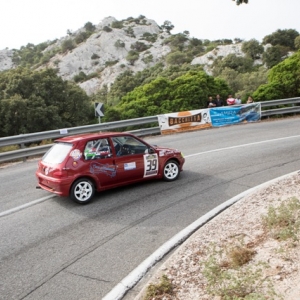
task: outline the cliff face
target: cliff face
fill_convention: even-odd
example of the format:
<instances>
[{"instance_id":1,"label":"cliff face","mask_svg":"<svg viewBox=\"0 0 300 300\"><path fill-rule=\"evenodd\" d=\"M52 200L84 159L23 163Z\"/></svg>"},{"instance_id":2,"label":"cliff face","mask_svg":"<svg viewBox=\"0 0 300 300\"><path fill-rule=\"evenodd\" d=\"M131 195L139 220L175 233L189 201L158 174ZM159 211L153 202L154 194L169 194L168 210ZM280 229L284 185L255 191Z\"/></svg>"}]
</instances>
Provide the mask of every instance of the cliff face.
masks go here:
<instances>
[{"instance_id":1,"label":"cliff face","mask_svg":"<svg viewBox=\"0 0 300 300\"><path fill-rule=\"evenodd\" d=\"M143 19L145 24L138 24L130 22L124 22L122 28L110 28L112 23L118 21L114 18L110 17L103 20L97 27L94 33L84 42L78 45L75 49L63 54L58 54L52 58L48 66L58 68L59 74L63 79L70 80L83 71L88 77L92 74L97 75L79 84L88 94L92 94L105 85L110 86L114 81L118 75L126 70L130 70L134 72L140 71L155 64L171 51L170 47L163 45L164 39L168 37L168 33L162 31L159 27L153 20ZM137 50L138 58L132 63L126 58L130 52L139 47L142 48ZM147 41L146 37L153 37L153 41ZM106 31L108 26L112 31ZM55 45L50 46L55 48Z\"/></svg>"},{"instance_id":2,"label":"cliff face","mask_svg":"<svg viewBox=\"0 0 300 300\"><path fill-rule=\"evenodd\" d=\"M12 61L13 51L14 50L5 49L4 50L0 50L0 71L8 70L14 67L14 65Z\"/></svg>"}]
</instances>

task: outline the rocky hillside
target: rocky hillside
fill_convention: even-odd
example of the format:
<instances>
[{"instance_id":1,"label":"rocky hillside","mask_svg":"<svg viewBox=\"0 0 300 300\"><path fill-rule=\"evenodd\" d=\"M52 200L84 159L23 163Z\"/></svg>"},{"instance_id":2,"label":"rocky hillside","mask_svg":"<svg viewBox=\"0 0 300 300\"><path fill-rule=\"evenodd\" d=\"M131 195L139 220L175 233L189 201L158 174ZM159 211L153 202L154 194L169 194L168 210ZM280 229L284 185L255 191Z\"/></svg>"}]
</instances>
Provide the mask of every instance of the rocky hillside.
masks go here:
<instances>
[{"instance_id":1,"label":"rocky hillside","mask_svg":"<svg viewBox=\"0 0 300 300\"><path fill-rule=\"evenodd\" d=\"M5 49L4 50L0 50L0 71L7 70L13 68L14 66L13 61L12 63L13 50Z\"/></svg>"},{"instance_id":2,"label":"rocky hillside","mask_svg":"<svg viewBox=\"0 0 300 300\"><path fill-rule=\"evenodd\" d=\"M78 84L90 95L96 92L105 85L110 86L119 74L127 70L131 70L135 73L149 67L153 66L160 61L164 61L167 54L171 52L170 46L163 42L172 35L169 32L161 27L154 21L141 16L137 19L129 18L127 20L119 21L112 17L105 18L102 22L95 26L93 33L85 40L80 43L75 42L77 37L86 30L83 28L49 44L47 48L43 50L43 54L50 53L55 53L46 64L41 65L37 68L42 68L49 67L58 69L58 73L64 80L73 80L79 77ZM191 64L203 64L208 74L210 72L210 66L216 57L220 56L224 57L232 53L238 56L245 56L241 50L241 44L232 44L219 46L202 56L197 57L192 60ZM6 70L15 67L12 58L14 50L5 49L0 51L0 71ZM55 51L60 48L68 42L75 45L66 51Z\"/></svg>"},{"instance_id":3,"label":"rocky hillside","mask_svg":"<svg viewBox=\"0 0 300 300\"><path fill-rule=\"evenodd\" d=\"M172 50L169 47L163 44L164 39L168 37L168 33L162 31L158 25L153 20L145 19L144 24L138 24L128 21L124 21L121 28L112 28L111 25L118 20L112 17L108 17L101 22L96 28L95 33L90 36L87 40L79 45L75 49L63 54L58 54L52 58L48 66L53 67L58 67L60 76L67 80L71 80L82 71L88 76L95 75L90 79L78 84L90 95L99 89L105 84L109 86L115 79L118 75L126 70L132 70L134 73L154 65ZM136 60L132 61L126 59L131 50L133 54L138 53ZM58 46L55 44L50 47ZM62 40L56 43L62 43Z\"/></svg>"}]
</instances>

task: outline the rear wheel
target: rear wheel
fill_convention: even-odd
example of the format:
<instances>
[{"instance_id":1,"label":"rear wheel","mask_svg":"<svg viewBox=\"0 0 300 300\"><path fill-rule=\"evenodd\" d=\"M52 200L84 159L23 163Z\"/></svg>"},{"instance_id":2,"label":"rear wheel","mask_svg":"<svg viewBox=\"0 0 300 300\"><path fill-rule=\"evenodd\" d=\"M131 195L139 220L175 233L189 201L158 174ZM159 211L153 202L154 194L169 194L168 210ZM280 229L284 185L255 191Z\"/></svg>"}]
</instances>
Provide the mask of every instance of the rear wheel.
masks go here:
<instances>
[{"instance_id":1,"label":"rear wheel","mask_svg":"<svg viewBox=\"0 0 300 300\"><path fill-rule=\"evenodd\" d=\"M95 189L94 185L91 180L90 180L86 178L82 178L74 182L71 189L70 194L71 199L77 203L82 204L86 204L90 202L93 197L95 193Z\"/></svg>"},{"instance_id":2,"label":"rear wheel","mask_svg":"<svg viewBox=\"0 0 300 300\"><path fill-rule=\"evenodd\" d=\"M167 161L164 167L163 172L163 176L164 180L169 181L173 181L177 179L179 175L180 172L178 163L174 160L170 160L168 161Z\"/></svg>"}]
</instances>

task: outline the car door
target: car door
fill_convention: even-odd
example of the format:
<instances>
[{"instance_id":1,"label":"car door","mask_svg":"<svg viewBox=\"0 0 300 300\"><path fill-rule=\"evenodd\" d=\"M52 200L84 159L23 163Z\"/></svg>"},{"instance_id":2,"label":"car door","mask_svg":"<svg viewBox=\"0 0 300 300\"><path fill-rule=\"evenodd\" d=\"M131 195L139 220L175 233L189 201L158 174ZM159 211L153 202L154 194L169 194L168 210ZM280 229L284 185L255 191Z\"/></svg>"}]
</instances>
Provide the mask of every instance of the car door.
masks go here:
<instances>
[{"instance_id":1,"label":"car door","mask_svg":"<svg viewBox=\"0 0 300 300\"><path fill-rule=\"evenodd\" d=\"M101 138L94 140L88 141L85 147L84 152L84 158L87 164L88 164L89 172L98 178L99 185L102 187L106 187L117 184L117 174L115 162L109 142L107 138Z\"/></svg>"},{"instance_id":2,"label":"car door","mask_svg":"<svg viewBox=\"0 0 300 300\"><path fill-rule=\"evenodd\" d=\"M123 183L126 182L136 181L140 180L144 177L145 169L144 157L146 149L148 149L148 146L135 138L124 135L124 136L116 138L112 138L113 143L115 150L115 161L117 176L118 181Z\"/></svg>"}]
</instances>

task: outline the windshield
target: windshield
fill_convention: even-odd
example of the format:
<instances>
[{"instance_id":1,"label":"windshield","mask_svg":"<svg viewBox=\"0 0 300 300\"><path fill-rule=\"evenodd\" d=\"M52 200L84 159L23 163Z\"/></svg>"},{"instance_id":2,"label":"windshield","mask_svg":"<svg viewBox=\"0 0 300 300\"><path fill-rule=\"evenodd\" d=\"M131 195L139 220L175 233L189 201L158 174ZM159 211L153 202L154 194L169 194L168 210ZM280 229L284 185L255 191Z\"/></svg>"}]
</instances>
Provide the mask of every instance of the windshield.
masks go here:
<instances>
[{"instance_id":1,"label":"windshield","mask_svg":"<svg viewBox=\"0 0 300 300\"><path fill-rule=\"evenodd\" d=\"M70 151L73 145L69 143L57 143L50 148L43 157L43 162L54 164L58 164L62 162L66 157Z\"/></svg>"}]
</instances>

